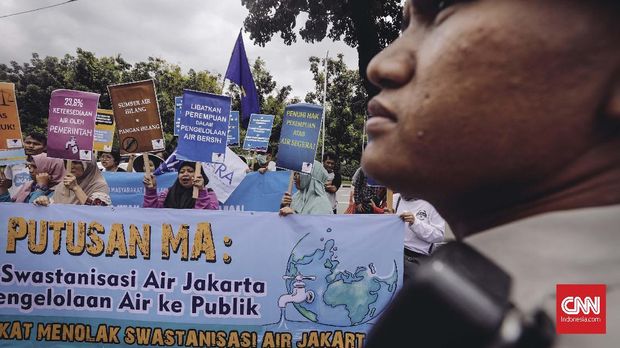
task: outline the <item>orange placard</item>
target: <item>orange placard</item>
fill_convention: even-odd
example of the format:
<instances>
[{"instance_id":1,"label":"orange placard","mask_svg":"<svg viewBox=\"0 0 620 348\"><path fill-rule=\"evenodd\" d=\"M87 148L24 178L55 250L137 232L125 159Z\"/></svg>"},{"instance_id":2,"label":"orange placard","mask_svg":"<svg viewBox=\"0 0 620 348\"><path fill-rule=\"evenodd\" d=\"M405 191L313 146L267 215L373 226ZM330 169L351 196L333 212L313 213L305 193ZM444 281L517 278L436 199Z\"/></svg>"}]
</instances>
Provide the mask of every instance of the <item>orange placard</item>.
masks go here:
<instances>
[{"instance_id":1,"label":"orange placard","mask_svg":"<svg viewBox=\"0 0 620 348\"><path fill-rule=\"evenodd\" d=\"M22 139L22 135L18 113L15 92L15 85L12 83L0 82L0 150L14 150L23 148Z\"/></svg>"}]
</instances>

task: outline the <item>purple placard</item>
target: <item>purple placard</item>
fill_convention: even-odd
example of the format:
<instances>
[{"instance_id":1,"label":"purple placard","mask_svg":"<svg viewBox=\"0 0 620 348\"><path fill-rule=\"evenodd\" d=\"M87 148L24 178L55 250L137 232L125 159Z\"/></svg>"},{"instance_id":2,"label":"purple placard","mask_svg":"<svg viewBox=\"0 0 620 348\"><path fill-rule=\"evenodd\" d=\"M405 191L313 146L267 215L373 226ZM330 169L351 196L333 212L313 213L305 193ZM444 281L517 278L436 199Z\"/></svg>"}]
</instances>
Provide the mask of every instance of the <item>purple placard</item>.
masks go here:
<instances>
[{"instance_id":1,"label":"purple placard","mask_svg":"<svg viewBox=\"0 0 620 348\"><path fill-rule=\"evenodd\" d=\"M51 95L49 111L47 151L49 157L82 161L92 161L92 157L94 137L94 130L99 97L100 95L95 93L69 90L54 90Z\"/></svg>"}]
</instances>

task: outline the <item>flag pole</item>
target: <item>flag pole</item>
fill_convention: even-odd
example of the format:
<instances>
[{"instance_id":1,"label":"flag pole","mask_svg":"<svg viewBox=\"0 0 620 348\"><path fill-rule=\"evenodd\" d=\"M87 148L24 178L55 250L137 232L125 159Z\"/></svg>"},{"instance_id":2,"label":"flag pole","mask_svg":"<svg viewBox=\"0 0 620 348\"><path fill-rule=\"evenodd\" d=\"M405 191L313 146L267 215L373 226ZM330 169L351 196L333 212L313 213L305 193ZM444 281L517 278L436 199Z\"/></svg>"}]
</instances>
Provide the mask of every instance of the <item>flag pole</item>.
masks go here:
<instances>
[{"instance_id":1,"label":"flag pole","mask_svg":"<svg viewBox=\"0 0 620 348\"><path fill-rule=\"evenodd\" d=\"M326 121L326 94L328 75L327 65L328 61L329 51L327 51L324 63L324 73L325 77L323 89L323 104L322 127L322 141L321 162L322 162L324 157L325 139L325 133L326 129L325 125Z\"/></svg>"},{"instance_id":2,"label":"flag pole","mask_svg":"<svg viewBox=\"0 0 620 348\"><path fill-rule=\"evenodd\" d=\"M363 155L364 150L364 146L366 138L366 125L368 118L368 117L367 113L364 113L364 118L361 143L361 150Z\"/></svg>"}]
</instances>

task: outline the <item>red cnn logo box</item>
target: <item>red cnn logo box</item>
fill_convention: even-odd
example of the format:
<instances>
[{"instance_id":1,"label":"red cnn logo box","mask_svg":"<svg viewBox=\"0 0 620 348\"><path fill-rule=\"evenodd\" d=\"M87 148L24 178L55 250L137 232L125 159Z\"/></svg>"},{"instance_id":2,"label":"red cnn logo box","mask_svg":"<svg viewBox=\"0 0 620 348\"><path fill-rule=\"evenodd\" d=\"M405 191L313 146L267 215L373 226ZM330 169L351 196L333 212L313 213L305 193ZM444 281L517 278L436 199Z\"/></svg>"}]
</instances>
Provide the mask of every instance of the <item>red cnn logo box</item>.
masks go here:
<instances>
[{"instance_id":1,"label":"red cnn logo box","mask_svg":"<svg viewBox=\"0 0 620 348\"><path fill-rule=\"evenodd\" d=\"M556 332L560 334L606 334L606 284L556 284Z\"/></svg>"}]
</instances>

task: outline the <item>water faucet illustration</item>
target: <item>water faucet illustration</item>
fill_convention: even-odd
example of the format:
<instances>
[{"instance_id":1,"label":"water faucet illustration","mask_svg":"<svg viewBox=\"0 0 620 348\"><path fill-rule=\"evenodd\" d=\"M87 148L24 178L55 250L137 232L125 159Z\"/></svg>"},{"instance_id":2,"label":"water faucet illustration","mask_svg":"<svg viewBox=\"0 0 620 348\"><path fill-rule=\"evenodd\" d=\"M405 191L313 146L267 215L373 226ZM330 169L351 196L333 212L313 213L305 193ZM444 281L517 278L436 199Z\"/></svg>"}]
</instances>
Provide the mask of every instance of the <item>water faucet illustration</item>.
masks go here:
<instances>
[{"instance_id":1,"label":"water faucet illustration","mask_svg":"<svg viewBox=\"0 0 620 348\"><path fill-rule=\"evenodd\" d=\"M302 302L312 303L315 297L315 293L311 290L306 290L306 284L303 280L314 280L317 278L314 276L304 276L299 273L295 276L283 276L283 279L294 279L292 292L280 296L278 302L278 306L281 308L285 308L288 303L304 303Z\"/></svg>"},{"instance_id":2,"label":"water faucet illustration","mask_svg":"<svg viewBox=\"0 0 620 348\"><path fill-rule=\"evenodd\" d=\"M71 136L69 141L67 141L65 145L65 149L69 149L70 146L73 154L77 154L79 150L77 142L75 136Z\"/></svg>"}]
</instances>

